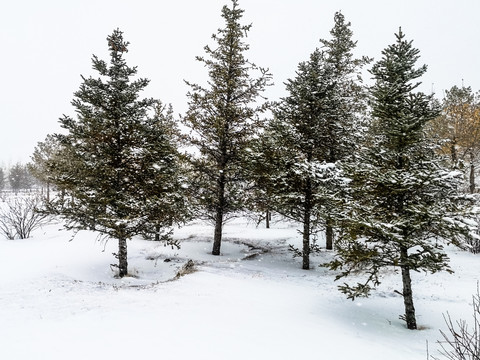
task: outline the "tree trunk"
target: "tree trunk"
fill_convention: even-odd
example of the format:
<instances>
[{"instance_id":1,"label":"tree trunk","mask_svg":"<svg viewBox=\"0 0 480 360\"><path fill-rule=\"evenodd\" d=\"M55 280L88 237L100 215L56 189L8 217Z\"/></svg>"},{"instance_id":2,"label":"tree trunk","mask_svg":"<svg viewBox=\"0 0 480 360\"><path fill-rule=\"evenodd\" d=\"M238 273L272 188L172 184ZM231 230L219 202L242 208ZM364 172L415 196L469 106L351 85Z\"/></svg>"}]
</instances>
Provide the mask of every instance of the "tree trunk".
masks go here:
<instances>
[{"instance_id":1,"label":"tree trunk","mask_svg":"<svg viewBox=\"0 0 480 360\"><path fill-rule=\"evenodd\" d=\"M302 269L307 270L310 268L309 253L310 255L310 212L305 211L303 235L303 246L302 257L303 255Z\"/></svg>"},{"instance_id":2,"label":"tree trunk","mask_svg":"<svg viewBox=\"0 0 480 360\"><path fill-rule=\"evenodd\" d=\"M156 241L160 241L160 232L161 228L159 224L155 225L155 236L154 240Z\"/></svg>"},{"instance_id":3,"label":"tree trunk","mask_svg":"<svg viewBox=\"0 0 480 360\"><path fill-rule=\"evenodd\" d=\"M217 208L215 223L214 238L214 240L212 254L213 255L220 255L221 242L222 238L223 216L223 208L219 206Z\"/></svg>"},{"instance_id":4,"label":"tree trunk","mask_svg":"<svg viewBox=\"0 0 480 360\"><path fill-rule=\"evenodd\" d=\"M471 194L475 193L475 167L472 158L470 166L470 174L469 178L470 182L470 192Z\"/></svg>"},{"instance_id":5,"label":"tree trunk","mask_svg":"<svg viewBox=\"0 0 480 360\"><path fill-rule=\"evenodd\" d=\"M329 250L333 250L333 239L334 237L333 228L331 224L331 220L329 219L327 219L326 232L326 249Z\"/></svg>"},{"instance_id":6,"label":"tree trunk","mask_svg":"<svg viewBox=\"0 0 480 360\"><path fill-rule=\"evenodd\" d=\"M408 255L407 248L403 247L401 249L401 267L402 275L403 291L403 295L405 310L405 320L407 324L407 328L412 330L417 329L417 326L415 314L415 310L413 302L413 296L411 283L410 270L408 264L407 265Z\"/></svg>"},{"instance_id":7,"label":"tree trunk","mask_svg":"<svg viewBox=\"0 0 480 360\"><path fill-rule=\"evenodd\" d=\"M271 216L270 211L268 208L266 211L266 228L268 229L270 228L270 224Z\"/></svg>"},{"instance_id":8,"label":"tree trunk","mask_svg":"<svg viewBox=\"0 0 480 360\"><path fill-rule=\"evenodd\" d=\"M220 255L221 242L222 238L223 223L225 200L225 176L222 172L218 179L218 184L217 203L215 220L214 241L213 246L212 255Z\"/></svg>"},{"instance_id":9,"label":"tree trunk","mask_svg":"<svg viewBox=\"0 0 480 360\"><path fill-rule=\"evenodd\" d=\"M124 235L121 235L118 240L119 249L117 255L119 263L118 265L119 269L119 274L117 275L121 278L127 275L128 273L127 249L127 240Z\"/></svg>"},{"instance_id":10,"label":"tree trunk","mask_svg":"<svg viewBox=\"0 0 480 360\"><path fill-rule=\"evenodd\" d=\"M303 257L302 269L306 270L310 269L310 263L309 259L310 249L310 231L311 227L310 223L311 211L311 187L310 178L307 181L305 192L304 216L303 223L303 244L302 259Z\"/></svg>"},{"instance_id":11,"label":"tree trunk","mask_svg":"<svg viewBox=\"0 0 480 360\"><path fill-rule=\"evenodd\" d=\"M456 142L454 139L453 141L450 148L451 153L452 167L455 168L457 167L457 155L456 146Z\"/></svg>"}]
</instances>

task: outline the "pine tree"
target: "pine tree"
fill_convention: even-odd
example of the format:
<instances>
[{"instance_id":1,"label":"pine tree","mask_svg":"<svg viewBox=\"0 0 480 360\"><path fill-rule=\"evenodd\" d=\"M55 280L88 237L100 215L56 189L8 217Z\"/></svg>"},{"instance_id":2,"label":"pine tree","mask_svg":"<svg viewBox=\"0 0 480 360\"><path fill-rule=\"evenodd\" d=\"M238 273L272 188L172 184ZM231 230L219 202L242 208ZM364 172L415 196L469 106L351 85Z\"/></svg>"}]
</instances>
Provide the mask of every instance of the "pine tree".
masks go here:
<instances>
[{"instance_id":1,"label":"pine tree","mask_svg":"<svg viewBox=\"0 0 480 360\"><path fill-rule=\"evenodd\" d=\"M175 152L165 132L164 117L159 110L163 108L154 99L139 99L139 93L148 85L149 80L142 78L132 80L137 71L136 67L129 67L124 59L129 43L124 41L122 32L117 29L107 38L110 55L110 65L93 55L93 69L98 72L100 78L82 77L83 81L72 102L77 114L77 119L65 115L59 120L66 133L56 135L61 147L63 157L53 157L49 163L51 181L64 192L64 196L57 197L50 202L48 210L66 219L68 228L94 230L107 237L118 240L118 252L114 254L118 261L118 277L128 275L127 240L138 234L143 234L156 224L170 223L174 217L174 202L178 200L175 167Z\"/></svg>"},{"instance_id":2,"label":"pine tree","mask_svg":"<svg viewBox=\"0 0 480 360\"><path fill-rule=\"evenodd\" d=\"M10 188L16 193L21 190L26 190L31 188L34 183L34 179L30 173L26 165L19 163L14 164L9 170L8 177Z\"/></svg>"},{"instance_id":3,"label":"pine tree","mask_svg":"<svg viewBox=\"0 0 480 360\"><path fill-rule=\"evenodd\" d=\"M170 236L173 230L172 225L178 223L182 223L190 218L189 206L186 195L187 182L186 171L182 166L181 156L178 151L180 135L176 122L173 116L173 110L171 106L167 107L160 102L156 102L154 111L154 115L146 119L146 130L144 136L143 155L138 162L138 170L145 179L141 189L144 202L144 211L147 215L145 230L141 233L145 236L152 234L155 241L165 240L169 243L178 246L177 242L172 242Z\"/></svg>"},{"instance_id":4,"label":"pine tree","mask_svg":"<svg viewBox=\"0 0 480 360\"><path fill-rule=\"evenodd\" d=\"M351 39L352 33L342 14L337 12L334 17L335 25L331 32L332 41L321 40L323 47L314 51L308 60L299 64L295 78L287 81L286 88L288 95L280 101L274 112L275 118L265 135L275 142L272 148L287 148L283 152L283 166L276 165L276 170L271 177L275 194L276 211L303 224L302 236L303 242L301 254L303 260L302 269L309 269L309 254L314 246L314 240L318 232L323 229L327 230L328 248L332 248L332 228L337 199L335 195L343 185L339 177L339 161L351 156L354 152L356 144L355 134L359 132L357 126L359 114L365 109L365 95L360 79L360 68L369 61L365 58L354 60L352 52L356 45Z\"/></svg>"},{"instance_id":5,"label":"pine tree","mask_svg":"<svg viewBox=\"0 0 480 360\"><path fill-rule=\"evenodd\" d=\"M248 146L250 139L255 135L259 122L258 115L266 109L266 105L258 104L261 99L261 94L269 82L271 77L266 69L260 68L246 59L244 54L250 47L243 41L251 27L240 23L244 10L240 9L237 0L232 0L232 7L224 6L222 12L226 26L211 37L217 43L213 48L207 45L204 49L208 58L196 57L208 70L209 79L207 88L187 82L191 89L188 94L189 108L184 120L185 125L190 128L188 143L198 149L198 153L190 158L194 174L194 183L192 187L198 200L198 207L202 216L210 220L215 224L213 249L211 254L219 256L222 237L223 224L233 214L244 207L242 192L244 185L242 154ZM251 72L258 73L258 77L252 78Z\"/></svg>"},{"instance_id":6,"label":"pine tree","mask_svg":"<svg viewBox=\"0 0 480 360\"><path fill-rule=\"evenodd\" d=\"M286 164L285 160L289 158L291 149L288 148L283 140L284 133L283 124L277 121L269 121L258 137L251 142L248 151L246 152L244 161L249 185L245 194L248 210L258 216L258 224L265 218L266 228L270 228L270 222L272 215L272 211L279 211L279 206L276 200L276 194L280 192L278 185L286 175Z\"/></svg>"},{"instance_id":7,"label":"pine tree","mask_svg":"<svg viewBox=\"0 0 480 360\"><path fill-rule=\"evenodd\" d=\"M325 181L329 176L325 171L330 171L332 167L327 166L328 147L324 145L331 140L327 129L329 116L333 106L330 95L332 74L325 58L325 53L317 49L311 55L309 61L303 62L299 64L296 77L285 84L289 95L281 100L274 112L275 119L272 124L278 133L274 137L288 149L288 157L283 159L283 165L279 169L282 173L277 175L276 184L277 191L275 196L276 210L285 216L300 222L303 226L302 234L303 244L301 253L302 257L302 269L310 269L310 255L312 244L312 238L319 230L327 205L330 201L329 192L333 186Z\"/></svg>"},{"instance_id":8,"label":"pine tree","mask_svg":"<svg viewBox=\"0 0 480 360\"><path fill-rule=\"evenodd\" d=\"M31 157L31 162L27 165L30 172L36 179L46 186L46 200L50 202L50 190L52 171L50 167L51 162L56 156L60 156L60 147L58 142L54 135L48 135L44 141L37 144Z\"/></svg>"},{"instance_id":9,"label":"pine tree","mask_svg":"<svg viewBox=\"0 0 480 360\"><path fill-rule=\"evenodd\" d=\"M444 253L441 241L461 245L462 236L468 236L468 227L464 221L465 200L458 193L459 172L453 172L443 167L443 159L439 158L425 134L425 125L439 114L439 109L433 105L432 97L415 91L419 84L418 79L426 72L426 66L414 68L419 56L419 50L415 49L400 30L396 37L396 42L385 49L382 57L373 67L371 72L376 82L371 90L373 119L369 136L370 146L359 155L358 167L349 169L352 180L353 195L344 219L344 236L338 243L336 260L329 264L332 269L342 269L338 279L356 271L366 273L365 281L354 286L345 284L339 288L353 299L358 296L367 296L372 287L380 283L379 275L384 267L395 267L401 270L405 313L404 318L409 329L417 329L410 273L416 271L434 272L448 269L448 256Z\"/></svg>"},{"instance_id":10,"label":"pine tree","mask_svg":"<svg viewBox=\"0 0 480 360\"><path fill-rule=\"evenodd\" d=\"M367 107L367 93L361 76L361 72L364 66L370 63L371 59L367 57L355 58L353 53L358 43L352 39L353 35L350 22L346 22L344 16L340 11L334 14L334 26L330 32L331 40L321 39L322 47L326 54L326 60L332 71L332 87L330 96L334 98L334 105L327 119L325 130L328 133L324 145L326 149L326 159L327 163L347 162L355 156L362 135ZM333 250L333 229L335 209L330 209L325 217L326 250Z\"/></svg>"}]
</instances>

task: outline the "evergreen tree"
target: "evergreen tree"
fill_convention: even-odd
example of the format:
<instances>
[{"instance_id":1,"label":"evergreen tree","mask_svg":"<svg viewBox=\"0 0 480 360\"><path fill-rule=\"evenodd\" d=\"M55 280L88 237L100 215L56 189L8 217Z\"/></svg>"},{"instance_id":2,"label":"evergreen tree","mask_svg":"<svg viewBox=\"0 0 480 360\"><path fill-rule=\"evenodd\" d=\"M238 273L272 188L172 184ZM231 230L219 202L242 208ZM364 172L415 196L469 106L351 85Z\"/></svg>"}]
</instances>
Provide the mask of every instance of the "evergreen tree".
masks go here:
<instances>
[{"instance_id":1,"label":"evergreen tree","mask_svg":"<svg viewBox=\"0 0 480 360\"><path fill-rule=\"evenodd\" d=\"M288 154L282 161L283 165L277 169L282 172L276 174L275 184L276 190L275 198L276 210L285 216L300 222L303 226L302 269L310 269L310 254L312 247L312 239L323 225L322 220L332 200L329 196L334 185L327 181L334 172L335 165L328 162L328 148L326 144L331 140L327 128L329 124L328 120L333 108L332 98L330 97L332 72L325 59L325 53L317 49L311 55L309 61L303 62L299 64L296 78L288 80L286 87L289 95L281 100L274 112L275 118L271 124L277 133L274 138L289 150L284 153Z\"/></svg>"},{"instance_id":2,"label":"evergreen tree","mask_svg":"<svg viewBox=\"0 0 480 360\"><path fill-rule=\"evenodd\" d=\"M279 207L276 201L276 194L279 192L278 185L282 181L282 177L286 176L285 167L286 169L285 159L290 158L290 151L282 140L283 132L283 124L277 121L269 121L266 127L257 138L252 141L248 150L245 154L245 169L248 177L249 185L245 193L248 210L259 216L258 225L264 218L266 223L266 228L270 228L270 222L273 211L278 211Z\"/></svg>"},{"instance_id":3,"label":"evergreen tree","mask_svg":"<svg viewBox=\"0 0 480 360\"><path fill-rule=\"evenodd\" d=\"M26 190L31 188L34 183L34 179L30 173L26 165L18 163L11 167L8 174L8 178L11 189L16 193L21 190Z\"/></svg>"},{"instance_id":4,"label":"evergreen tree","mask_svg":"<svg viewBox=\"0 0 480 360\"><path fill-rule=\"evenodd\" d=\"M396 42L385 49L382 57L373 67L371 71L376 82L371 90L373 119L369 136L370 146L361 153L357 168L349 168L352 180L353 198L345 215L343 226L346 230L338 244L336 260L329 264L332 269L342 269L338 279L360 270L367 275L365 281L354 286L345 284L339 288L353 299L358 296L367 296L372 286L378 285L380 271L387 266L397 267L401 270L405 313L404 318L409 329L417 328L410 275L411 271L435 272L449 269L447 257L439 240L460 245L462 236L468 236L468 230L462 213L466 200L458 195L459 172L452 172L442 166L442 159L438 157L433 146L425 135L425 125L439 114L439 109L433 105L432 96L427 96L415 90L419 84L418 79L426 72L426 66L414 68L419 56L419 50L415 49L400 30L396 37Z\"/></svg>"},{"instance_id":5,"label":"evergreen tree","mask_svg":"<svg viewBox=\"0 0 480 360\"><path fill-rule=\"evenodd\" d=\"M155 106L153 117L146 118L146 130L144 136L143 150L144 154L138 163L138 170L146 180L142 186L145 211L147 215L146 227L142 234L146 236L153 235L154 241L166 240L171 244L179 245L175 242L171 242L172 224L185 222L190 216L186 194L187 184L186 171L182 166L182 161L178 152L180 136L176 122L173 116L172 106L166 107L158 101Z\"/></svg>"},{"instance_id":6,"label":"evergreen tree","mask_svg":"<svg viewBox=\"0 0 480 360\"><path fill-rule=\"evenodd\" d=\"M342 182L339 176L339 162L353 155L357 141L355 136L359 131L357 126L359 116L365 109L365 93L361 84L360 68L368 62L367 58L355 59L351 53L357 44L351 40L352 33L342 14L337 12L334 17L335 25L331 32L332 41L322 40L323 48L314 50L309 60L299 64L295 78L287 81L286 86L288 96L282 99L274 110L275 117L264 137L270 137L263 143L271 143L270 148L283 149L282 165L275 164L275 169L267 169L272 175L270 189L274 190L276 211L303 224L303 247L301 252L304 269L310 269L309 256L317 233L323 229L327 230L328 248L332 248L332 228L337 199L334 194L339 192Z\"/></svg>"},{"instance_id":7,"label":"evergreen tree","mask_svg":"<svg viewBox=\"0 0 480 360\"><path fill-rule=\"evenodd\" d=\"M325 159L328 163L347 162L354 157L364 131L365 116L367 109L367 93L361 76L361 72L364 66L370 63L371 59L367 57L355 58L353 53L358 43L352 39L353 35L350 22L346 22L343 13L337 12L334 16L334 26L330 32L331 40L321 39L322 47L326 54L326 61L331 68L332 84L331 94L329 96L333 98L333 107L327 116L325 130L326 134L325 151ZM335 209L329 209L325 215L326 248L329 250L333 249L333 229Z\"/></svg>"},{"instance_id":8,"label":"evergreen tree","mask_svg":"<svg viewBox=\"0 0 480 360\"><path fill-rule=\"evenodd\" d=\"M216 43L215 47L206 46L204 49L207 57L197 57L198 61L202 62L208 70L209 79L207 87L186 82L192 89L188 94L189 108L184 120L185 125L190 128L190 134L187 138L189 144L197 148L199 152L190 158L194 179L192 189L196 195L201 215L215 223L213 251L212 255L220 255L223 224L231 215L244 207L242 190L244 183L242 155L251 139L255 134L259 125L258 115L266 109L266 105L258 105L262 92L268 84L271 77L266 70L258 67L246 59L244 54L250 47L243 41L252 26L239 24L245 10L240 9L237 0L232 0L232 7L224 6L222 12L226 26L211 37ZM251 72L258 72L258 77L252 79Z\"/></svg>"},{"instance_id":9,"label":"evergreen tree","mask_svg":"<svg viewBox=\"0 0 480 360\"><path fill-rule=\"evenodd\" d=\"M98 78L82 77L83 81L72 102L77 114L76 119L64 115L60 120L61 125L66 131L65 135L56 135L61 147L63 157L54 157L49 164L51 182L64 192L65 196L55 198L49 205L48 211L66 218L68 228L93 230L118 241L118 251L115 255L118 261L118 277L128 275L127 240L138 234L153 233L152 226L170 224L175 217L175 203L181 197L176 193L181 184L176 178L175 167L176 155L169 136L165 131L166 121L172 126L170 113L162 115L163 108L154 99L139 99L139 94L150 81L143 78L132 80L138 70L128 66L124 57L130 43L124 41L122 32L117 29L107 38L110 55L110 65L93 55L93 67L99 74Z\"/></svg>"},{"instance_id":10,"label":"evergreen tree","mask_svg":"<svg viewBox=\"0 0 480 360\"><path fill-rule=\"evenodd\" d=\"M31 157L31 162L27 166L30 173L39 181L46 186L46 200L50 202L50 187L52 172L50 165L55 156L60 156L60 146L54 135L48 135L44 141L37 144Z\"/></svg>"}]
</instances>

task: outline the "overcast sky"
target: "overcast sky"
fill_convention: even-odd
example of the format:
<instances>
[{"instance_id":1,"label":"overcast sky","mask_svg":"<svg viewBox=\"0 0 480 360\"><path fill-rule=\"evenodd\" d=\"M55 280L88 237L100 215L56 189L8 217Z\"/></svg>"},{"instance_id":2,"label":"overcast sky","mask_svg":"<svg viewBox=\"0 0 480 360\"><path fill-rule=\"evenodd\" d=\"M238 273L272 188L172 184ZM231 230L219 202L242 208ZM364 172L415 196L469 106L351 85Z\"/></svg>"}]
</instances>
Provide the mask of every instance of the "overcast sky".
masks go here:
<instances>
[{"instance_id":1,"label":"overcast sky","mask_svg":"<svg viewBox=\"0 0 480 360\"><path fill-rule=\"evenodd\" d=\"M59 131L58 119L62 114L75 115L70 102L81 81L80 75L96 75L91 68L92 53L108 61L106 37L117 27L124 31L124 38L131 43L127 57L128 64L138 66L139 75L152 80L144 94L172 104L176 113L183 113L186 108L186 93L188 89L183 80L202 83L206 79L205 68L193 58L203 54L203 46L212 42L210 37L222 24L221 9L224 4L230 4L230 0L41 0L2 1L0 8L0 68L2 72L0 92L0 166L8 166L18 161L27 162L37 141L42 141L47 134ZM464 83L475 91L480 90L480 1L476 0L361 0L239 0L240 7L245 9L244 23L253 23L248 39L251 47L247 57L258 65L270 68L276 84L268 90L267 95L273 101L284 95L284 81L295 76L296 64L307 59L310 53L318 46L320 38L329 38L335 12L340 10L352 24L354 39L358 41L357 54L380 58L382 49L395 41L394 34L399 27L421 52L421 63L428 64L428 72L423 78L422 91L429 92L433 89L440 99L445 89Z\"/></svg>"}]
</instances>

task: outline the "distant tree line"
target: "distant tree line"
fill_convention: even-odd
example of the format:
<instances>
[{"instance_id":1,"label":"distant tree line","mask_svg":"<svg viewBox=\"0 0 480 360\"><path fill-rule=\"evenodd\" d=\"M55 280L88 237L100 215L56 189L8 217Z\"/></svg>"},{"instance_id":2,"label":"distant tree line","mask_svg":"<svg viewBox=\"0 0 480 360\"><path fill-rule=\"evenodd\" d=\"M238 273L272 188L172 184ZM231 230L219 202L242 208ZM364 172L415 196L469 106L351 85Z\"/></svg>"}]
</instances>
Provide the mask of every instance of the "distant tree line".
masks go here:
<instances>
[{"instance_id":1,"label":"distant tree line","mask_svg":"<svg viewBox=\"0 0 480 360\"><path fill-rule=\"evenodd\" d=\"M417 328L410 272L450 270L442 244L464 245L474 229L473 196L461 191L464 184L464 169L470 169L469 192L474 194L479 110L478 99L469 88L451 88L442 104L417 89L427 66L416 64L420 53L399 29L395 38L369 70L375 84L370 87L364 85L361 74L373 59L353 56L356 46L349 22L338 12L328 39L323 39L307 60L299 64L294 77L285 83L287 95L273 103L266 100L262 92L273 83L270 72L248 60L246 38L251 26L241 24L243 13L236 0L221 10L225 26L212 36L213 45L205 46L205 55L196 58L208 72L208 82L202 85L188 82L188 112L176 120L172 108L157 100L139 96L150 80L136 77L137 69L127 65L125 57L129 45L118 28L107 39L110 58L108 63L94 55L92 61L97 77L85 77L72 102L77 117L64 116L59 120L64 133L49 135L45 141L38 144L32 157L31 172L46 185L55 187L57 195L50 198L44 211L65 218L67 228L89 229L118 240L118 277L128 276L127 240L137 235L169 240L172 226L196 218L208 219L213 225L213 255L220 255L223 227L226 221L247 211L260 214L268 221L272 211L301 223L302 249L291 249L301 257L303 269L310 269L310 253L319 250L318 235L325 232L327 249L335 251L335 259L327 265L342 278L354 272L366 274L364 283L341 285L340 289L353 299L366 295L380 283L380 273L386 267L397 267L401 273L407 328Z\"/></svg>"},{"instance_id":2,"label":"distant tree line","mask_svg":"<svg viewBox=\"0 0 480 360\"><path fill-rule=\"evenodd\" d=\"M11 191L15 193L32 190L36 189L41 188L41 183L33 174L30 170L29 165L20 163L17 163L7 168L0 167L0 191L7 190Z\"/></svg>"}]
</instances>

